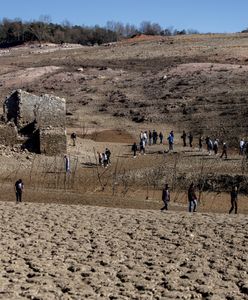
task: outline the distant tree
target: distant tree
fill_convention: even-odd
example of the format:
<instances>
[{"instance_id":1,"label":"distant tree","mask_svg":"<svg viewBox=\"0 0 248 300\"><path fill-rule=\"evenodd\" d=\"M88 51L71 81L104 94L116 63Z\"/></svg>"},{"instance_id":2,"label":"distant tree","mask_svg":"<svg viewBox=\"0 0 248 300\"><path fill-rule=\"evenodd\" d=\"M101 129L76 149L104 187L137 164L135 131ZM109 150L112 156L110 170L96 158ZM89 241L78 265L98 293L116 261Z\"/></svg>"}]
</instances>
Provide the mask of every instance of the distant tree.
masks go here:
<instances>
[{"instance_id":1,"label":"distant tree","mask_svg":"<svg viewBox=\"0 0 248 300\"><path fill-rule=\"evenodd\" d=\"M162 30L161 26L160 25L156 23L152 23L149 21L144 21L142 22L141 23L139 28L141 32L142 33L148 35L159 35Z\"/></svg>"},{"instance_id":2,"label":"distant tree","mask_svg":"<svg viewBox=\"0 0 248 300\"><path fill-rule=\"evenodd\" d=\"M161 35L165 36L169 36L173 35L173 28L165 28L165 29L161 31Z\"/></svg>"},{"instance_id":3,"label":"distant tree","mask_svg":"<svg viewBox=\"0 0 248 300\"><path fill-rule=\"evenodd\" d=\"M199 34L199 31L198 31L194 29L188 29L187 32L187 34Z\"/></svg>"},{"instance_id":4,"label":"distant tree","mask_svg":"<svg viewBox=\"0 0 248 300\"><path fill-rule=\"evenodd\" d=\"M28 27L27 26L27 31L28 31L33 35L33 39L38 41L41 45L41 42L46 40L46 28L45 23L39 21L39 22L32 21L34 22L30 23Z\"/></svg>"},{"instance_id":5,"label":"distant tree","mask_svg":"<svg viewBox=\"0 0 248 300\"><path fill-rule=\"evenodd\" d=\"M124 34L125 37L130 37L138 33L138 30L136 26L128 23L125 25Z\"/></svg>"},{"instance_id":6,"label":"distant tree","mask_svg":"<svg viewBox=\"0 0 248 300\"><path fill-rule=\"evenodd\" d=\"M108 21L105 27L96 26L90 27L83 25L81 26L77 25L73 26L70 22L66 20L61 24L53 24L49 15L41 15L38 21L23 22L19 19L11 20L5 18L0 21L0 47L8 47L27 42L37 41L41 44L42 42L65 43L79 43L85 45L89 45L106 43L118 41L123 38L131 37L141 33L149 35L172 35L193 34L198 33L197 31L192 29L179 31L170 27L163 30L159 24L147 21L141 22L139 29L134 25L128 23L124 25L122 22Z\"/></svg>"},{"instance_id":7,"label":"distant tree","mask_svg":"<svg viewBox=\"0 0 248 300\"><path fill-rule=\"evenodd\" d=\"M118 40L125 36L125 26L120 22L108 21L106 25L106 29L110 32L111 32L115 33L117 40Z\"/></svg>"},{"instance_id":8,"label":"distant tree","mask_svg":"<svg viewBox=\"0 0 248 300\"><path fill-rule=\"evenodd\" d=\"M177 29L176 34L177 35L186 35L186 33L187 33L185 29L178 31Z\"/></svg>"}]
</instances>

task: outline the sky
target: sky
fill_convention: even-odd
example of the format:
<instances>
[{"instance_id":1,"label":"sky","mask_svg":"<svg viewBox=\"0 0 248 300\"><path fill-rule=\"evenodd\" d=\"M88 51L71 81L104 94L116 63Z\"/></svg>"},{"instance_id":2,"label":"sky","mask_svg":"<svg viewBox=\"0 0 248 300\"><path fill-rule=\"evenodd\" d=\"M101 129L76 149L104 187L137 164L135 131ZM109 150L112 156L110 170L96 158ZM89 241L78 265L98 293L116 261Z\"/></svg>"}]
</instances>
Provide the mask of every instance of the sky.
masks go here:
<instances>
[{"instance_id":1,"label":"sky","mask_svg":"<svg viewBox=\"0 0 248 300\"><path fill-rule=\"evenodd\" d=\"M92 26L96 25L105 26L108 21L115 21L133 24L137 26L143 21L148 21L158 23L164 28L172 27L179 30L186 29L193 29L203 33L211 32L214 33L227 33L238 32L248 28L248 0L7 0L9 1L2 0L0 8L0 19L7 18L12 20L18 18L24 21L38 20L44 16L48 16L52 22L61 24L65 21L69 21L73 25L83 25Z\"/></svg>"}]
</instances>

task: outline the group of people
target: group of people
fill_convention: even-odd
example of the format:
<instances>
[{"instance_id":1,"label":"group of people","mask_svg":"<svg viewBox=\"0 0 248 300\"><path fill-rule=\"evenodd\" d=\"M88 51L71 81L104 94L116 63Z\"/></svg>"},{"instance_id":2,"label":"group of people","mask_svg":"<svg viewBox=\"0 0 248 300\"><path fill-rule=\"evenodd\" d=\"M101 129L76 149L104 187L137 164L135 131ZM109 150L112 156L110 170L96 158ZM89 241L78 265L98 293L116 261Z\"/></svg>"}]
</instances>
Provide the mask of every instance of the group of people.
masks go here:
<instances>
[{"instance_id":1,"label":"group of people","mask_svg":"<svg viewBox=\"0 0 248 300\"><path fill-rule=\"evenodd\" d=\"M135 158L138 151L142 154L146 153L145 149L147 145L151 146L157 144L159 141L159 144L163 144L164 135L160 130L159 135L156 130L150 131L141 131L140 134L139 148L135 141L131 149ZM194 183L191 183L188 190L188 204L189 202L188 211L191 212L196 212L197 206L197 198ZM102 152L97 152L99 165L106 168L111 164L111 152L108 147ZM217 156L219 147L219 140L217 139L212 140L209 136L206 136L205 141L208 152L210 155L212 150ZM237 204L238 194L238 190L237 186L233 186L231 193L231 207L229 211L230 214L234 210L236 214L238 207ZM162 191L162 201L164 202L164 206L161 209L161 211L168 210L168 205L170 201L170 196L169 185L166 183ZM22 202L22 194L24 187L22 179L18 179L15 183L16 203ZM183 141L183 147L187 147L187 138L189 147L193 147L193 136L190 131L187 135L185 131L183 131L181 138ZM248 142L241 138L239 145L239 154L242 155L246 154L248 158ZM169 146L169 150L173 151L174 141L174 133L172 129L169 134L167 138ZM64 157L65 165L65 169L66 173L70 173L70 159L66 154ZM223 144L221 157L225 156L227 159L227 144L224 142ZM202 150L204 140L203 136L199 136L198 142L199 150ZM76 144L76 133L72 132L71 137L74 147Z\"/></svg>"},{"instance_id":2,"label":"group of people","mask_svg":"<svg viewBox=\"0 0 248 300\"><path fill-rule=\"evenodd\" d=\"M110 161L111 154L111 150L110 152L109 148L106 148L104 152L97 152L98 157L98 161L99 165L106 168L107 167L111 164L111 159Z\"/></svg>"},{"instance_id":3,"label":"group of people","mask_svg":"<svg viewBox=\"0 0 248 300\"><path fill-rule=\"evenodd\" d=\"M216 138L212 139L208 136L205 137L205 142L207 150L210 156L213 152L216 156L217 155L219 151L219 147L220 141ZM190 131L187 135L185 131L182 132L181 138L183 141L183 147L187 147L187 137L188 139L188 145L193 148L193 136L191 132ZM248 156L248 141L245 141L243 137L239 142L239 154L242 155L246 154L247 158ZM226 142L222 142L222 152L220 156L221 158L223 157L227 158L227 151L228 147ZM198 147L201 152L203 148L204 138L203 136L199 136L198 141Z\"/></svg>"},{"instance_id":4,"label":"group of people","mask_svg":"<svg viewBox=\"0 0 248 300\"><path fill-rule=\"evenodd\" d=\"M209 136L206 136L205 141L206 146L209 154L209 156L212 152L213 151L215 155L217 155L219 150L219 141L216 137L213 141ZM192 147L193 147L193 136L191 132L188 133L188 136L184 130L181 137L183 141L183 147L187 147L187 136L188 138L189 146ZM203 148L204 138L203 136L199 136L198 141L198 147L201 152ZM222 152L221 157L225 156L226 159L227 157L227 145L224 141L223 143Z\"/></svg>"},{"instance_id":5,"label":"group of people","mask_svg":"<svg viewBox=\"0 0 248 300\"><path fill-rule=\"evenodd\" d=\"M133 144L131 148L132 153L133 151L133 155L134 159L137 155L138 150L140 154L146 154L146 147L149 146L158 144L163 144L164 142L164 136L162 132L160 130L159 134L155 129L153 131L149 130L150 131L141 131L140 134L139 139L139 143L138 145L135 141ZM174 133L172 130L167 138L169 145L169 150L173 150L174 138Z\"/></svg>"},{"instance_id":6,"label":"group of people","mask_svg":"<svg viewBox=\"0 0 248 300\"><path fill-rule=\"evenodd\" d=\"M189 206L188 208L189 212L196 212L197 204L197 198L195 190L194 183L191 183L189 188L188 191L188 198ZM168 210L168 206L170 201L170 196L169 185L166 183L162 191L162 200L164 204L164 205L161 209L161 211L166 210Z\"/></svg>"},{"instance_id":7,"label":"group of people","mask_svg":"<svg viewBox=\"0 0 248 300\"><path fill-rule=\"evenodd\" d=\"M140 136L139 145L135 141L132 146L131 151L133 152L133 156L136 157L138 150L140 154L146 154L146 146L149 146L157 144L159 140L159 144L164 144L164 135L160 130L159 135L156 130L150 131L141 131ZM198 145L199 151L203 151L204 141L209 155L213 154L217 155L219 153L220 143L219 139L215 138L213 139L209 136L204 137L200 135L198 138ZM193 144L194 137L192 132L187 133L183 131L181 138L183 142L183 148L188 146L192 148ZM239 154L242 155L246 154L248 159L248 141L246 141L242 138L239 143ZM174 131L172 130L169 134L167 138L169 149L168 147L168 151L174 151ZM227 158L228 157L227 153L228 147L226 142L221 142L222 146L220 158Z\"/></svg>"},{"instance_id":8,"label":"group of people","mask_svg":"<svg viewBox=\"0 0 248 300\"><path fill-rule=\"evenodd\" d=\"M159 133L154 129L153 131L149 130L150 131L141 131L140 134L139 149L140 153L145 154L145 152L146 146L150 145L149 146L157 144L159 140L160 145L161 144L163 144L163 139L164 137L161 131ZM135 142L132 148L132 151L135 152L134 158L135 156L136 158L136 153L138 149L138 147L136 143Z\"/></svg>"},{"instance_id":9,"label":"group of people","mask_svg":"<svg viewBox=\"0 0 248 300\"><path fill-rule=\"evenodd\" d=\"M188 192L188 211L191 212L196 212L197 208L197 200L198 200L196 195L194 183L192 182L189 187ZM234 209L235 214L237 214L238 206L238 187L235 185L234 184L230 193L231 203L231 207L229 211L229 213L230 215ZM164 204L164 205L161 209L161 211L166 210L168 210L168 206L170 201L170 196L169 185L166 183L162 191L162 200Z\"/></svg>"},{"instance_id":10,"label":"group of people","mask_svg":"<svg viewBox=\"0 0 248 300\"><path fill-rule=\"evenodd\" d=\"M196 195L194 183L192 182L189 187L188 192L188 204L189 202L188 211L191 212L196 212L197 206L197 197ZM235 214L237 214L238 206L238 187L234 185L232 188L230 195L231 197L231 207L229 211L230 215L234 209ZM22 202L22 195L24 188L24 184L22 180L23 179L18 179L15 183L14 187L15 189L16 199L16 203ZM161 209L161 211L166 210L168 210L168 206L170 201L170 196L169 185L166 183L162 191L162 200L164 204L164 205Z\"/></svg>"}]
</instances>

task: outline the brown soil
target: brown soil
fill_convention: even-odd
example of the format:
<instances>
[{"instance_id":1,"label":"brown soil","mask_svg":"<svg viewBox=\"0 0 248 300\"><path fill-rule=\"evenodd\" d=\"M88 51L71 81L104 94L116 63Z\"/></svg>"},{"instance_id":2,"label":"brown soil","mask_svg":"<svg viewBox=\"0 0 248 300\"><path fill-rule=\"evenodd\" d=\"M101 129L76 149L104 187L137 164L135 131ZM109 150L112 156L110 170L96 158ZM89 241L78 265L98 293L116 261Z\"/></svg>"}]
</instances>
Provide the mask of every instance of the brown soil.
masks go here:
<instances>
[{"instance_id":1,"label":"brown soil","mask_svg":"<svg viewBox=\"0 0 248 300\"><path fill-rule=\"evenodd\" d=\"M247 91L246 78L248 74L247 33L234 35L202 35L167 37L138 36L131 40L136 42L119 43L94 47L83 47L76 45L68 45L64 47L48 44L42 46L32 45L1 51L0 91L3 99L14 89L22 88L37 94L50 93L67 99L67 117L68 151L77 166L75 177L79 176L77 184L82 187L82 181L87 182L90 195L99 188L99 176L106 180L103 193L107 198L113 193L115 198L123 187L127 197L131 197L135 190L160 190L165 180L173 184L173 190L186 190L190 180L199 180L205 176L247 176L247 162L237 155L238 139L247 137L248 131L246 119L247 113ZM30 178L33 170L37 170L36 178L50 172L49 165L55 158L40 158L27 154L17 154L14 150L9 152L3 149L3 176L9 183L16 179L16 172ZM166 144L148 147L146 156L133 159L129 147L138 138L140 130L152 130L163 131ZM197 141L199 134L210 135L228 143L229 147L229 159L225 161L213 156L208 156L206 152L199 153L197 149ZM96 170L96 151L103 151L107 146L112 151L112 165L106 170ZM181 148L181 130L191 131L194 136L194 149ZM168 149L166 137L173 128L175 135L175 154L164 154ZM74 131L78 134L77 147L71 147L70 134ZM220 188L220 192L229 192L229 187L227 183ZM43 178L40 189L47 187ZM208 192L219 192L219 186ZM54 181L51 185L61 189ZM33 189L32 179L27 179ZM63 161L59 162L63 172ZM114 184L118 191L112 191ZM48 175L49 180L56 180ZM73 188L78 192L78 186Z\"/></svg>"},{"instance_id":2,"label":"brown soil","mask_svg":"<svg viewBox=\"0 0 248 300\"><path fill-rule=\"evenodd\" d=\"M191 215L184 213L162 213L158 211L129 210L83 206L70 206L46 204L16 204L1 202L0 207L2 217L0 221L1 239L1 251L0 290L2 299L113 299L247 299L248 278L247 273L247 217L243 215L235 216L200 214Z\"/></svg>"},{"instance_id":3,"label":"brown soil","mask_svg":"<svg viewBox=\"0 0 248 300\"><path fill-rule=\"evenodd\" d=\"M67 99L67 118L68 152L71 163L71 174L65 174L63 156L51 157L18 151L18 147L0 147L0 176L2 217L0 222L1 244L0 298L5 299L211 299L247 299L248 284L247 269L247 215L248 211L247 192L247 178L248 164L245 158L238 155L238 139L248 136L247 118L248 34L231 35L200 35L163 38L137 37L129 41L96 47L83 47L74 45L63 48L56 45L28 45L0 52L0 86L1 102L14 89L22 88L30 92L54 94ZM152 130L163 131L165 143L148 146L145 154L133 158L130 147L135 139L138 143L140 131ZM219 155L208 155L207 150L199 151L197 145L198 134L210 135L228 143L228 159L221 159ZM198 212L194 214L187 213L187 188L192 181L198 183L197 194L199 201ZM240 183L238 216L228 215L231 185ZM161 213L161 189L166 180L171 187L171 200L168 213ZM24 203L16 205L13 184L17 178L22 178L25 185L23 197ZM102 152L107 147L112 151L111 164L106 169L98 165L97 151ZM191 130L194 136L193 148L183 148L181 138L182 130ZM167 136L172 129L175 133L175 150L168 153ZM74 130L78 135L76 146L72 146L70 135Z\"/></svg>"},{"instance_id":4,"label":"brown soil","mask_svg":"<svg viewBox=\"0 0 248 300\"><path fill-rule=\"evenodd\" d=\"M118 143L132 143L137 139L134 137L129 133L124 131L118 130L103 130L105 131L95 132L93 133L85 136L85 138L88 138L93 140L94 141L99 142Z\"/></svg>"}]
</instances>

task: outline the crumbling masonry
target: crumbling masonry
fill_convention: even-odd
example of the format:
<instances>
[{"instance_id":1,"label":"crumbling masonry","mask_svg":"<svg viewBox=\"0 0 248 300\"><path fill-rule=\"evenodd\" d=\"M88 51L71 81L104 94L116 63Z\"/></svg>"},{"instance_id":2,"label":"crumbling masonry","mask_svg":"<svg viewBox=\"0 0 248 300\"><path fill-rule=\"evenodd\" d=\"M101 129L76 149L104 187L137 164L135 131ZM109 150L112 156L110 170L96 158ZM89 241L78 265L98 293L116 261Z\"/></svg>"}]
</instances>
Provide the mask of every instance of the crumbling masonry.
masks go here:
<instances>
[{"instance_id":1,"label":"crumbling masonry","mask_svg":"<svg viewBox=\"0 0 248 300\"><path fill-rule=\"evenodd\" d=\"M3 108L3 117L4 123L0 127L0 143L8 145L12 145L20 142L22 138L22 146L30 151L41 153L48 155L54 155L66 153L66 134L65 129L66 107L65 99L49 95L37 96L21 90L16 90L5 100Z\"/></svg>"}]
</instances>

